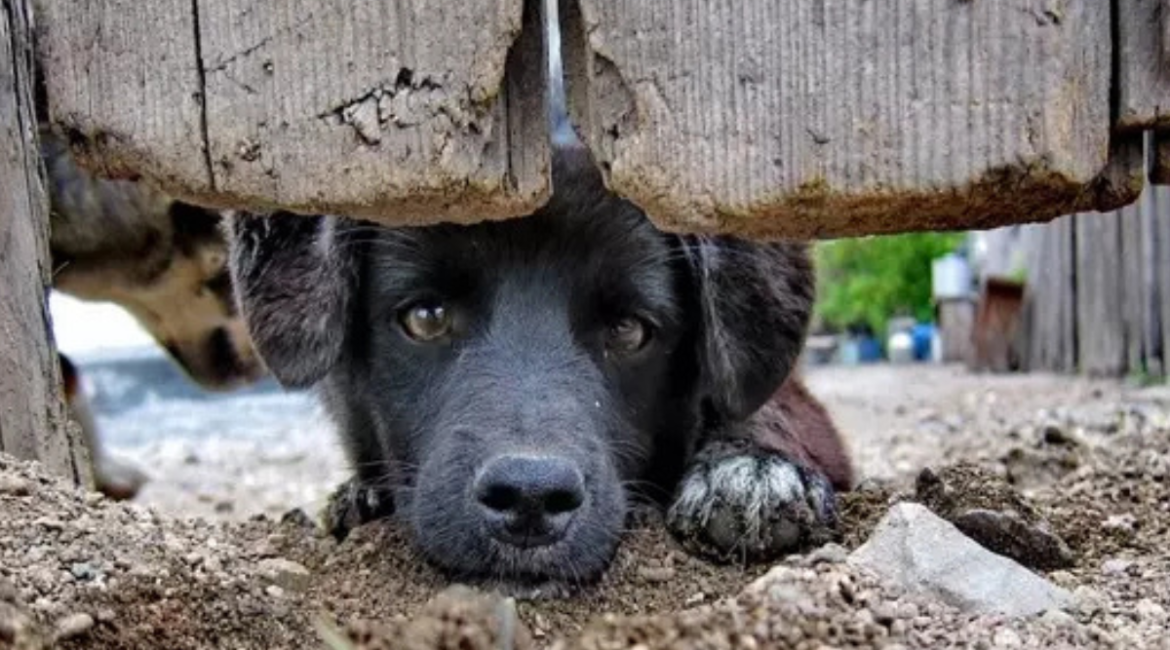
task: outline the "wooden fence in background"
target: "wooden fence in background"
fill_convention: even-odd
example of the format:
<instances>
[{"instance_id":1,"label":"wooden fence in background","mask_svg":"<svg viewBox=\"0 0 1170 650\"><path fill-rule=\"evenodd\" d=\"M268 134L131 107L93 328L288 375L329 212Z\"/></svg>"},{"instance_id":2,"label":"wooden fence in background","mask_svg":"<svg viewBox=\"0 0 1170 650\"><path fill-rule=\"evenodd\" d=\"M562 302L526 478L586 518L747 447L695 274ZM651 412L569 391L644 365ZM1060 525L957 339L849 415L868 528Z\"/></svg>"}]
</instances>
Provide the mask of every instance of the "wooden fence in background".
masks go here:
<instances>
[{"instance_id":1,"label":"wooden fence in background","mask_svg":"<svg viewBox=\"0 0 1170 650\"><path fill-rule=\"evenodd\" d=\"M1044 225L1024 226L1021 243L1025 248L1027 278L1026 301L1020 341L1023 369L1081 373L1099 376L1142 374L1164 376L1170 368L1170 187L1149 185L1137 202L1115 212L1074 214Z\"/></svg>"}]
</instances>

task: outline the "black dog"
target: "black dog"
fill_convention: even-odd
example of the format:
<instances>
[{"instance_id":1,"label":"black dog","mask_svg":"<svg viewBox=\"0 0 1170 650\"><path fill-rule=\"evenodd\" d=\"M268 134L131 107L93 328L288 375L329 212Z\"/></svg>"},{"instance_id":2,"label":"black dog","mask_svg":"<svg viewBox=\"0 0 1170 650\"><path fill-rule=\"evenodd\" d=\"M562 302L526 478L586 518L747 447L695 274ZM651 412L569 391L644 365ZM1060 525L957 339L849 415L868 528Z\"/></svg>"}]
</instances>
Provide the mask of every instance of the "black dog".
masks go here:
<instances>
[{"instance_id":1,"label":"black dog","mask_svg":"<svg viewBox=\"0 0 1170 650\"><path fill-rule=\"evenodd\" d=\"M841 440L821 407L790 374L803 343L814 295L814 276L804 245L669 235L656 230L638 208L607 191L586 152L571 147L556 154L553 199L531 217L477 225L387 228L336 217L236 216L231 220L231 267L249 332L272 373L289 387L322 383L323 395L346 441L356 474L344 513L334 517L335 533L392 511L408 524L425 556L459 575L574 583L594 578L608 566L634 494L664 497L669 528L691 549L717 558L765 559L823 539L835 522L833 488L847 489L853 478Z\"/></svg>"}]
</instances>

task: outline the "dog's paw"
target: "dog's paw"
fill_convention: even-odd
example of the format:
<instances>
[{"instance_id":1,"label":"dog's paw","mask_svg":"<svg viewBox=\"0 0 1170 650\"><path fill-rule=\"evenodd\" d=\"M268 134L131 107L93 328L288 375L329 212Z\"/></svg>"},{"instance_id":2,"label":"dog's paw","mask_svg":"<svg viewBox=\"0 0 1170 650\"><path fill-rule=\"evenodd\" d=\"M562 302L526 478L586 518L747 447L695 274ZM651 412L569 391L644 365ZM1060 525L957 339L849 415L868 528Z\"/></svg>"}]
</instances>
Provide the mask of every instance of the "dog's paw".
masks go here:
<instances>
[{"instance_id":1,"label":"dog's paw","mask_svg":"<svg viewBox=\"0 0 1170 650\"><path fill-rule=\"evenodd\" d=\"M775 453L744 444L718 442L710 444L700 451L680 483L673 503L667 513L667 527L689 552L720 561L765 561L830 541L834 538L837 521L835 494L827 479L819 473L796 464Z\"/></svg>"},{"instance_id":2,"label":"dog's paw","mask_svg":"<svg viewBox=\"0 0 1170 650\"><path fill-rule=\"evenodd\" d=\"M367 485L356 478L352 478L341 484L330 496L323 513L323 524L326 531L339 541L345 539L352 530L366 523L390 516L394 511L393 500L379 491Z\"/></svg>"}]
</instances>

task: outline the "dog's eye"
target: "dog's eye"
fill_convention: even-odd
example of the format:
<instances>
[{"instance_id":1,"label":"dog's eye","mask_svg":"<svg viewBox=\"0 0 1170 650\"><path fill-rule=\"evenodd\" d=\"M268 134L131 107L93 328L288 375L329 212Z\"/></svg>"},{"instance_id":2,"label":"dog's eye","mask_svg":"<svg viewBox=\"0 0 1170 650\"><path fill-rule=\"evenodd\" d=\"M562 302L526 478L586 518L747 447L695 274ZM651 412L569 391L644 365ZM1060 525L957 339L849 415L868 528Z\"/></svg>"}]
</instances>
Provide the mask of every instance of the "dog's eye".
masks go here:
<instances>
[{"instance_id":1,"label":"dog's eye","mask_svg":"<svg viewBox=\"0 0 1170 650\"><path fill-rule=\"evenodd\" d=\"M628 317L620 320L609 327L606 344L607 350L617 354L630 354L641 350L650 339L650 330L648 326L642 319L634 317Z\"/></svg>"},{"instance_id":2,"label":"dog's eye","mask_svg":"<svg viewBox=\"0 0 1170 650\"><path fill-rule=\"evenodd\" d=\"M408 336L418 341L425 342L433 341L447 335L451 328L451 319L448 312L441 304L419 303L405 309L400 316L401 325Z\"/></svg>"}]
</instances>

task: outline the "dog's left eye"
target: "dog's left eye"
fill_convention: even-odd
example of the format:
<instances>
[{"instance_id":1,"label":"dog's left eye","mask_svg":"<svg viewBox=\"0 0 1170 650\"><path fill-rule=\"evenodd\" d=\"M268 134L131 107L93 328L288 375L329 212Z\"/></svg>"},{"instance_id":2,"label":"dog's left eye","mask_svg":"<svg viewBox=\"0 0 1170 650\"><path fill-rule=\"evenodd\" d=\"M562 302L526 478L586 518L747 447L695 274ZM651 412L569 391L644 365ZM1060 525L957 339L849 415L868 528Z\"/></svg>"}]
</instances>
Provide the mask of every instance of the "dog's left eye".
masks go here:
<instances>
[{"instance_id":1,"label":"dog's left eye","mask_svg":"<svg viewBox=\"0 0 1170 650\"><path fill-rule=\"evenodd\" d=\"M400 319L401 325L408 336L416 341L427 342L436 340L448 334L451 329L451 318L448 311L441 304L419 303L406 308L401 314Z\"/></svg>"},{"instance_id":2,"label":"dog's left eye","mask_svg":"<svg viewBox=\"0 0 1170 650\"><path fill-rule=\"evenodd\" d=\"M606 347L608 351L618 354L631 354L644 348L650 339L650 327L645 321L636 317L628 317L620 320L610 326L607 333Z\"/></svg>"}]
</instances>

